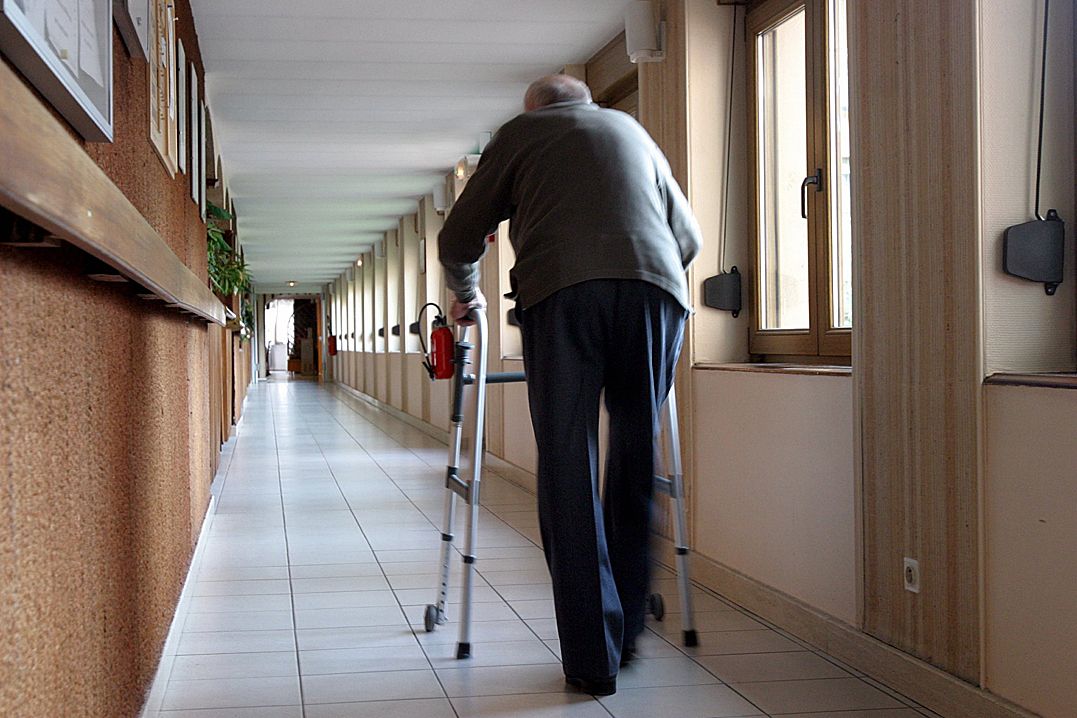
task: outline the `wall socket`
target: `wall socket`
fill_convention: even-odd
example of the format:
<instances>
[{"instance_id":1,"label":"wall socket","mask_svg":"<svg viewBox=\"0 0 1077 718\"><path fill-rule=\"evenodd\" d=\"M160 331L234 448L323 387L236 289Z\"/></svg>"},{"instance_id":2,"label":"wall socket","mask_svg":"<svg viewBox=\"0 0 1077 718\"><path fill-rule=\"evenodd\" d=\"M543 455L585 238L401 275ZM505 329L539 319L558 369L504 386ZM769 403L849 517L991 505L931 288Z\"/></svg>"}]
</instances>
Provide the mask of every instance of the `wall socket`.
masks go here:
<instances>
[{"instance_id":1,"label":"wall socket","mask_svg":"<svg viewBox=\"0 0 1077 718\"><path fill-rule=\"evenodd\" d=\"M918 560L904 556L904 567L903 571L904 583L904 588L908 591L919 594L920 590L920 572Z\"/></svg>"}]
</instances>

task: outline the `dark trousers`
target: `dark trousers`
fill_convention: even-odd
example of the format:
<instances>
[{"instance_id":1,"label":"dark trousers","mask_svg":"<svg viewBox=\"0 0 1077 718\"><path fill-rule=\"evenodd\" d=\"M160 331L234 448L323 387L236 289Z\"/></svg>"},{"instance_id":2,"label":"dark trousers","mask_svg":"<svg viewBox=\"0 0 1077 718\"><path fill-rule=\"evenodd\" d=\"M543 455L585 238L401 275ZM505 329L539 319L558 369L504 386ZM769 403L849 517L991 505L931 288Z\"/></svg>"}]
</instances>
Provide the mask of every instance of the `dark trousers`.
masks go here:
<instances>
[{"instance_id":1,"label":"dark trousers","mask_svg":"<svg viewBox=\"0 0 1077 718\"><path fill-rule=\"evenodd\" d=\"M631 642L643 629L649 578L649 532L659 411L669 391L682 341L686 312L671 295L650 283L634 280L592 280L564 288L522 313L525 365L531 414L538 448L538 509L544 550L551 575L564 669L568 676L593 679L617 675L622 646ZM599 404L603 389L610 422L604 494L599 498L598 442Z\"/></svg>"}]
</instances>

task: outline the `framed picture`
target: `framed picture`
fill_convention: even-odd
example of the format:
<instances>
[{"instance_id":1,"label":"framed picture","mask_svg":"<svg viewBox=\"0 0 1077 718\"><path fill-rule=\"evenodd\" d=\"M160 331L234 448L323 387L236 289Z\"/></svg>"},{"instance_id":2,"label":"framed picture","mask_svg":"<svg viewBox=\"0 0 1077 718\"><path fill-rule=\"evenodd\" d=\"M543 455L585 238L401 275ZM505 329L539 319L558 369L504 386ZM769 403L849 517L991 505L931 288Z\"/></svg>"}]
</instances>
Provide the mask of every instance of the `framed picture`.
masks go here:
<instances>
[{"instance_id":1,"label":"framed picture","mask_svg":"<svg viewBox=\"0 0 1077 718\"><path fill-rule=\"evenodd\" d=\"M202 220L205 221L206 217L206 188L205 173L206 151L206 111L204 102L199 102L199 136L197 168L197 173L199 176L199 185L198 190L200 214Z\"/></svg>"},{"instance_id":2,"label":"framed picture","mask_svg":"<svg viewBox=\"0 0 1077 718\"><path fill-rule=\"evenodd\" d=\"M199 81L196 66L190 62L189 83L189 95L188 99L191 159L190 176L192 202L199 204L198 188L201 182L201 169L198 162L199 154L198 148L202 144L198 113L199 103Z\"/></svg>"},{"instance_id":3,"label":"framed picture","mask_svg":"<svg viewBox=\"0 0 1077 718\"><path fill-rule=\"evenodd\" d=\"M186 79L187 65L185 53L182 41L177 40L176 53L176 66L177 80L176 84L177 110L178 166L179 171L187 173L187 83Z\"/></svg>"},{"instance_id":4,"label":"framed picture","mask_svg":"<svg viewBox=\"0 0 1077 718\"><path fill-rule=\"evenodd\" d=\"M113 138L112 53L112 0L0 0L0 50L82 137L89 141L111 142Z\"/></svg>"},{"instance_id":5,"label":"framed picture","mask_svg":"<svg viewBox=\"0 0 1077 718\"><path fill-rule=\"evenodd\" d=\"M112 0L114 19L129 56L149 59L149 27L150 23L149 6L150 0Z\"/></svg>"},{"instance_id":6,"label":"framed picture","mask_svg":"<svg viewBox=\"0 0 1077 718\"><path fill-rule=\"evenodd\" d=\"M176 54L174 20L174 4L169 0L152 0L150 9L152 49L149 60L150 98L150 139L170 175L174 176L178 165L177 159L176 84Z\"/></svg>"}]
</instances>

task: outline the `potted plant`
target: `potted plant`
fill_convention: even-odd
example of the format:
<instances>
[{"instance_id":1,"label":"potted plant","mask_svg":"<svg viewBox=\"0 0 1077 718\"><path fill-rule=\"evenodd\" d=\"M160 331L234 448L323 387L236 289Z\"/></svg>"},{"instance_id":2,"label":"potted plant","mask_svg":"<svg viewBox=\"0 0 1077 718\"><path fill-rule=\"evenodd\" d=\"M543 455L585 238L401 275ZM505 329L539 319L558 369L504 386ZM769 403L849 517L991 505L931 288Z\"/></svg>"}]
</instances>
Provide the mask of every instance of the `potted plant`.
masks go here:
<instances>
[{"instance_id":1,"label":"potted plant","mask_svg":"<svg viewBox=\"0 0 1077 718\"><path fill-rule=\"evenodd\" d=\"M251 284L251 276L244 258L229 245L226 235L229 231L220 223L232 220L232 214L211 202L207 206L207 243L208 259L207 266L211 286L226 304L232 305L232 299L235 295L249 293Z\"/></svg>"}]
</instances>

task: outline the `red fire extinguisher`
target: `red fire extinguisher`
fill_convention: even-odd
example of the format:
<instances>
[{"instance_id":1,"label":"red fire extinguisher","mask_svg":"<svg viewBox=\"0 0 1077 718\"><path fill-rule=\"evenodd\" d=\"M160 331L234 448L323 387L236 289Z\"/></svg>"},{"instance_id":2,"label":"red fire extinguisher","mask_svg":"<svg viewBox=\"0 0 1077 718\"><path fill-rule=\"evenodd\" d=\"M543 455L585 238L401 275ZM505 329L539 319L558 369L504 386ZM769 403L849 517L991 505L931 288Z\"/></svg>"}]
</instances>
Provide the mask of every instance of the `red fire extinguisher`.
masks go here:
<instances>
[{"instance_id":1,"label":"red fire extinguisher","mask_svg":"<svg viewBox=\"0 0 1077 718\"><path fill-rule=\"evenodd\" d=\"M451 379L454 373L453 354L454 336L444 316L439 314L434 320L431 335L431 347L429 361L432 379Z\"/></svg>"},{"instance_id":2,"label":"red fire extinguisher","mask_svg":"<svg viewBox=\"0 0 1077 718\"><path fill-rule=\"evenodd\" d=\"M454 370L454 336L446 318L441 309L436 303L428 303L420 309L418 319L413 326L413 330L420 334L420 342L422 342L421 325L422 316L427 308L433 307L437 312L432 323L429 352L423 364L432 380L453 378Z\"/></svg>"}]
</instances>

